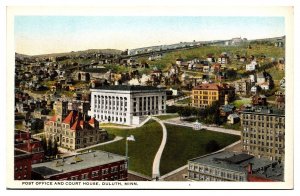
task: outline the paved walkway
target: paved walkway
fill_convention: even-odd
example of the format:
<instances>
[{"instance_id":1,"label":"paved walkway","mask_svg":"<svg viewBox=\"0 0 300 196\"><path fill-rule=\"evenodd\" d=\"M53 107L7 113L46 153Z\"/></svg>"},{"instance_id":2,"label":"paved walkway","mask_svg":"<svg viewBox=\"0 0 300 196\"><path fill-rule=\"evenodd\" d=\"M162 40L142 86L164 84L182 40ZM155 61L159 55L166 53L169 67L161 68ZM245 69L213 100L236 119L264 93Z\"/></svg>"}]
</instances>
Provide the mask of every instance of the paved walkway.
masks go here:
<instances>
[{"instance_id":1,"label":"paved walkway","mask_svg":"<svg viewBox=\"0 0 300 196\"><path fill-rule=\"evenodd\" d=\"M159 171L160 166L160 162L163 151L167 140L167 130L163 122L159 119L155 117L152 117L152 119L153 119L159 123L162 126L163 130L163 136L161 144L156 154L153 162L152 171L152 178L160 177L160 169Z\"/></svg>"},{"instance_id":2,"label":"paved walkway","mask_svg":"<svg viewBox=\"0 0 300 196\"><path fill-rule=\"evenodd\" d=\"M241 135L241 131L231 129L227 129L219 127L215 127L207 126L202 124L202 128L205 129L212 131L224 133L235 135ZM180 117L177 117L177 118L165 120L162 122L169 124L177 125L182 126L193 127L194 125L194 123L190 122L188 122L180 120Z\"/></svg>"},{"instance_id":3,"label":"paved walkway","mask_svg":"<svg viewBox=\"0 0 300 196\"><path fill-rule=\"evenodd\" d=\"M75 152L86 150L96 147L112 143L123 139L124 138L120 136L116 136L113 140L101 143L86 147L87 148L83 148L75 150Z\"/></svg>"}]
</instances>

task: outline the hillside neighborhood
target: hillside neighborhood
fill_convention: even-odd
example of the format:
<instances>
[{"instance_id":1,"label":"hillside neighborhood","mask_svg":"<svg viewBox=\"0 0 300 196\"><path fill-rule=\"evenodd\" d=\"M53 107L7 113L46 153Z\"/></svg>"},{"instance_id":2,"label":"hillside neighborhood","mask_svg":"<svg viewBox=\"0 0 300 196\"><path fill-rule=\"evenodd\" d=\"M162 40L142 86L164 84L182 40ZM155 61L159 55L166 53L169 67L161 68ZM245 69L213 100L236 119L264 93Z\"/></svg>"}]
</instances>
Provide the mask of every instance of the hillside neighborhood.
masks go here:
<instances>
[{"instance_id":1,"label":"hillside neighborhood","mask_svg":"<svg viewBox=\"0 0 300 196\"><path fill-rule=\"evenodd\" d=\"M14 180L89 180L112 181L232 181L255 182L284 182L285 154L285 36L279 37L252 40L240 37L225 40L184 42L168 45L160 45L126 50L122 51L113 49L77 51L30 56L22 54L15 53L14 136Z\"/></svg>"}]
</instances>

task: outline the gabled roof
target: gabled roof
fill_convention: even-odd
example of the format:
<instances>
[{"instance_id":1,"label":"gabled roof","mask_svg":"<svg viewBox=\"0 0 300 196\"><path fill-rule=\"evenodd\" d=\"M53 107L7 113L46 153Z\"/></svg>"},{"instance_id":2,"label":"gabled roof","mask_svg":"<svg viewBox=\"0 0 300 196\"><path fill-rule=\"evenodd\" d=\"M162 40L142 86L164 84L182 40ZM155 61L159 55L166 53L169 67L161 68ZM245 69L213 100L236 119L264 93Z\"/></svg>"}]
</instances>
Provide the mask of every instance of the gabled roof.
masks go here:
<instances>
[{"instance_id":1,"label":"gabled roof","mask_svg":"<svg viewBox=\"0 0 300 196\"><path fill-rule=\"evenodd\" d=\"M73 122L77 117L77 112L73 111L71 111L68 115L63 121L63 123L70 124L72 120Z\"/></svg>"},{"instance_id":2,"label":"gabled roof","mask_svg":"<svg viewBox=\"0 0 300 196\"><path fill-rule=\"evenodd\" d=\"M48 121L56 122L57 120L57 115L56 115L52 116L52 118Z\"/></svg>"},{"instance_id":3,"label":"gabled roof","mask_svg":"<svg viewBox=\"0 0 300 196\"><path fill-rule=\"evenodd\" d=\"M211 83L213 84L207 83L209 84L202 84L195 87L194 88L193 90L221 90L232 89L234 88L225 83L221 84Z\"/></svg>"}]
</instances>

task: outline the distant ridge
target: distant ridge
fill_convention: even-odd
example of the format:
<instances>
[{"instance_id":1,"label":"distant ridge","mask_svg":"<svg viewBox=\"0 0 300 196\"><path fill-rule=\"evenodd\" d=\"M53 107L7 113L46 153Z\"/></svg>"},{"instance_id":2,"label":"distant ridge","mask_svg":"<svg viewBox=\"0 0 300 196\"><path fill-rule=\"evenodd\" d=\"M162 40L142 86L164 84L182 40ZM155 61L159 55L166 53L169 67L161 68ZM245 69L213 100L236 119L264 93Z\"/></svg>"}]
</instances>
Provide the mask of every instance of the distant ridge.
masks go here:
<instances>
[{"instance_id":1,"label":"distant ridge","mask_svg":"<svg viewBox=\"0 0 300 196\"><path fill-rule=\"evenodd\" d=\"M68 52L56 53L45 54L33 55L28 55L17 53L15 53L17 58L17 56L22 57L46 57L44 56L51 57L62 56L66 55L70 55L72 56L85 54L92 53L96 53L113 54L120 55L122 51L121 50L113 49L87 49L89 50L75 51Z\"/></svg>"}]
</instances>

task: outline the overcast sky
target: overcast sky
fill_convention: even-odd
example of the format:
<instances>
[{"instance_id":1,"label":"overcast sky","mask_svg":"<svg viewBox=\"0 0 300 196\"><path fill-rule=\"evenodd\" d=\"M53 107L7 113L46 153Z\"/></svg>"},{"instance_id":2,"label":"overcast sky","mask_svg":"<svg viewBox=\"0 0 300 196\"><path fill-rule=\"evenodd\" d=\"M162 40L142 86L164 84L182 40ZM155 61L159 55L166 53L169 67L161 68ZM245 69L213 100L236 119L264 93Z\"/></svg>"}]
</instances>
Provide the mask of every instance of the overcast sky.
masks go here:
<instances>
[{"instance_id":1,"label":"overcast sky","mask_svg":"<svg viewBox=\"0 0 300 196\"><path fill-rule=\"evenodd\" d=\"M285 35L284 28L284 17L219 17L199 16L195 17L185 16L180 17L174 16L167 17L165 16L144 16L140 17L134 16L45 16L15 16L15 46L16 52L31 55L74 51L90 49L105 49L107 48L123 50L147 46L169 44L193 40L200 41L222 39L230 39L234 37L240 37L249 39L273 37Z\"/></svg>"}]
</instances>

